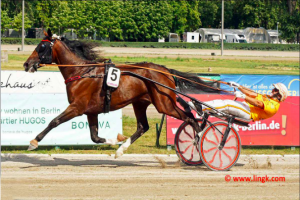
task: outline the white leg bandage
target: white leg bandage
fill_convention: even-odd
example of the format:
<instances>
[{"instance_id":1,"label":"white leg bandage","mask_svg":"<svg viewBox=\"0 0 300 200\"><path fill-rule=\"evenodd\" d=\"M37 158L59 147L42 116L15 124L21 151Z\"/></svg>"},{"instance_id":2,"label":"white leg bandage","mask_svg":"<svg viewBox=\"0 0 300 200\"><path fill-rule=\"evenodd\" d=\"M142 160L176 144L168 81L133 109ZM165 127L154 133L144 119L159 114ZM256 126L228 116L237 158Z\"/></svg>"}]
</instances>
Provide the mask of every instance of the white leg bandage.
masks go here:
<instances>
[{"instance_id":1,"label":"white leg bandage","mask_svg":"<svg viewBox=\"0 0 300 200\"><path fill-rule=\"evenodd\" d=\"M118 142L118 140L116 139L106 139L106 142L104 144L112 145L116 145Z\"/></svg>"},{"instance_id":2,"label":"white leg bandage","mask_svg":"<svg viewBox=\"0 0 300 200\"><path fill-rule=\"evenodd\" d=\"M126 140L126 142L122 144L116 152L115 157L116 158L117 158L123 155L124 151L126 151L131 144L131 138L130 138Z\"/></svg>"}]
</instances>

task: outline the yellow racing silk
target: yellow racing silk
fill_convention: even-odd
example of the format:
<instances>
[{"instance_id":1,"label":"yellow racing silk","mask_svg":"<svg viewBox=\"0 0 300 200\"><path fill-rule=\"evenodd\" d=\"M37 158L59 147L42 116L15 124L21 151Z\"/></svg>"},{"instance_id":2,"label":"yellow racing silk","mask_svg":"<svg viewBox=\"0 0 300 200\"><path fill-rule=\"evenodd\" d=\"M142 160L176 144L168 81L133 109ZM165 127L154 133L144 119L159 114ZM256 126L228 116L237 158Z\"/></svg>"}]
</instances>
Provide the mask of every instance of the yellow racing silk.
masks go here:
<instances>
[{"instance_id":1,"label":"yellow racing silk","mask_svg":"<svg viewBox=\"0 0 300 200\"><path fill-rule=\"evenodd\" d=\"M262 109L251 104L250 104L247 102L250 108L250 112L251 112L250 116L253 121L255 121L269 118L276 114L279 108L280 104L280 102L269 98L265 96L258 94L258 95L255 99L259 100L259 101L263 102L264 106L264 109Z\"/></svg>"}]
</instances>

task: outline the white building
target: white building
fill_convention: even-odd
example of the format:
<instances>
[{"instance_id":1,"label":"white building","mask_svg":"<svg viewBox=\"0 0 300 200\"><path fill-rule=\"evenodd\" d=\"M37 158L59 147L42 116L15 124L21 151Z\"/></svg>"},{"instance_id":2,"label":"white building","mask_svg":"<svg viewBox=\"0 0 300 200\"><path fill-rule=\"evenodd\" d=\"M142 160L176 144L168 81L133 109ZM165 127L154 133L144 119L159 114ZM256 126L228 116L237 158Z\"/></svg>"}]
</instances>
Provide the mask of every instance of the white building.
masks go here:
<instances>
[{"instance_id":1,"label":"white building","mask_svg":"<svg viewBox=\"0 0 300 200\"><path fill-rule=\"evenodd\" d=\"M280 32L277 32L277 30L267 30L267 31L271 38L271 43L276 44L286 44L286 41L282 40L279 38L281 34Z\"/></svg>"},{"instance_id":2,"label":"white building","mask_svg":"<svg viewBox=\"0 0 300 200\"><path fill-rule=\"evenodd\" d=\"M74 29L68 29L68 30L64 32L64 38L65 36L68 40L69 39L73 40L78 38L76 33L75 33Z\"/></svg>"},{"instance_id":3,"label":"white building","mask_svg":"<svg viewBox=\"0 0 300 200\"><path fill-rule=\"evenodd\" d=\"M158 42L165 42L165 38L160 36L159 35Z\"/></svg>"},{"instance_id":4,"label":"white building","mask_svg":"<svg viewBox=\"0 0 300 200\"><path fill-rule=\"evenodd\" d=\"M198 32L185 32L183 35L183 42L195 43L199 43L199 36L200 36Z\"/></svg>"}]
</instances>

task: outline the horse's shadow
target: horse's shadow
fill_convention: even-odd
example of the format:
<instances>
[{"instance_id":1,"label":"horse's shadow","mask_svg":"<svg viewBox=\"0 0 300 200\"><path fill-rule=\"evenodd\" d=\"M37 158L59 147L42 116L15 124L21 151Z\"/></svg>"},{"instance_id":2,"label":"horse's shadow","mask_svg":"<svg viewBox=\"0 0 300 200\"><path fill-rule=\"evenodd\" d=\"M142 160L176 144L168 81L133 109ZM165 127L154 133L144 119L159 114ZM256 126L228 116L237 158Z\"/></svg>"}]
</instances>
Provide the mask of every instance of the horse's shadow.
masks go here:
<instances>
[{"instance_id":1,"label":"horse's shadow","mask_svg":"<svg viewBox=\"0 0 300 200\"><path fill-rule=\"evenodd\" d=\"M140 167L159 168L160 166L158 161L154 159L152 160L146 161L142 159L141 161L135 160L134 161L130 160L118 160L113 158L109 156L105 159L101 158L101 160L91 159L87 159L81 158L79 161L78 157L75 159L68 159L59 157L55 157L50 155L37 156L33 155L21 154L16 155L14 154L1 154L1 163L10 162L26 163L32 165L19 167L21 168L44 167L53 167L65 165L67 166L90 167L92 166L97 167L107 167L111 168L126 167ZM170 166L175 164L175 162L166 162L166 165L170 165Z\"/></svg>"},{"instance_id":2,"label":"horse's shadow","mask_svg":"<svg viewBox=\"0 0 300 200\"><path fill-rule=\"evenodd\" d=\"M10 162L14 162L30 164L31 165L20 166L20 169L23 169L39 167L51 167L64 166L87 167L97 167L101 168L102 167L108 168L131 167L155 168L159 169L166 168L171 168L185 170L190 170L211 171L203 165L197 166L189 166L182 163L178 163L178 161L164 161L163 158L158 160L156 159L148 160L146 161L141 158L141 160L118 160L113 158L107 155L107 159L100 158L100 160L92 159L86 159L82 158L79 160L77 156L76 159L70 159L52 156L50 155L44 155L40 156L23 154L1 154L1 163ZM245 164L237 163L234 167L241 167Z\"/></svg>"}]
</instances>

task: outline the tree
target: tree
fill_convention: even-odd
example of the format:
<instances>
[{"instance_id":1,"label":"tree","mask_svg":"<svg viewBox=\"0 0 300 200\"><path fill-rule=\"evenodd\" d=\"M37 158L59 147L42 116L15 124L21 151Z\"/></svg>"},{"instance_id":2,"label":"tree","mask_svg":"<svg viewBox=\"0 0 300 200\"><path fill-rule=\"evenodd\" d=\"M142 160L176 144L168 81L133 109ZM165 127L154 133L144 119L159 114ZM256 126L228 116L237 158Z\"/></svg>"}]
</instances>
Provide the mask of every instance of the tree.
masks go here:
<instances>
[{"instance_id":1,"label":"tree","mask_svg":"<svg viewBox=\"0 0 300 200\"><path fill-rule=\"evenodd\" d=\"M221 13L218 17L218 5L219 3L220 5L221 1L200 1L199 4L198 11L201 15L201 20L203 29L204 28L219 28L220 23L221 19L219 16L221 16Z\"/></svg>"},{"instance_id":2,"label":"tree","mask_svg":"<svg viewBox=\"0 0 300 200\"><path fill-rule=\"evenodd\" d=\"M10 28L11 22L11 18L10 18L5 10L2 10L1 13L1 33L3 34L6 28Z\"/></svg>"},{"instance_id":3,"label":"tree","mask_svg":"<svg viewBox=\"0 0 300 200\"><path fill-rule=\"evenodd\" d=\"M38 1L37 5L36 3L37 16L34 17L39 18L40 22L40 25L43 27L50 27L52 19L52 15L54 12L59 6L63 1L59 1L45 0L40 0L42 1Z\"/></svg>"},{"instance_id":4,"label":"tree","mask_svg":"<svg viewBox=\"0 0 300 200\"><path fill-rule=\"evenodd\" d=\"M69 22L71 15L70 15L71 13L70 6L67 1L63 1L57 8L52 14L52 19L50 22L50 26L53 32L57 34L59 34L63 33L68 30L69 27L70 29L70 20Z\"/></svg>"},{"instance_id":5,"label":"tree","mask_svg":"<svg viewBox=\"0 0 300 200\"><path fill-rule=\"evenodd\" d=\"M300 41L300 15L300 3L299 1L287 0L288 1L284 2L282 7L286 10L280 19L280 29L282 33L281 37L289 42L293 42L295 40L295 36L298 44ZM297 38L296 36L297 34Z\"/></svg>"},{"instance_id":6,"label":"tree","mask_svg":"<svg viewBox=\"0 0 300 200\"><path fill-rule=\"evenodd\" d=\"M172 27L171 31L178 34L183 34L186 30L188 26L187 25L188 4L186 1L178 1L172 0L174 1L170 1L170 6L171 4L173 14Z\"/></svg>"},{"instance_id":7,"label":"tree","mask_svg":"<svg viewBox=\"0 0 300 200\"><path fill-rule=\"evenodd\" d=\"M12 22L12 23L11 27L16 31L18 31L21 36L22 24L22 12L21 12L16 16L15 16ZM24 18L24 28L25 30L31 28L32 22L27 16L25 13Z\"/></svg>"},{"instance_id":8,"label":"tree","mask_svg":"<svg viewBox=\"0 0 300 200\"><path fill-rule=\"evenodd\" d=\"M198 10L199 5L199 1L195 1L195 0L193 1L188 1L188 5L187 22L187 26L186 31L188 31L192 32L198 29L201 25L200 14Z\"/></svg>"}]
</instances>

